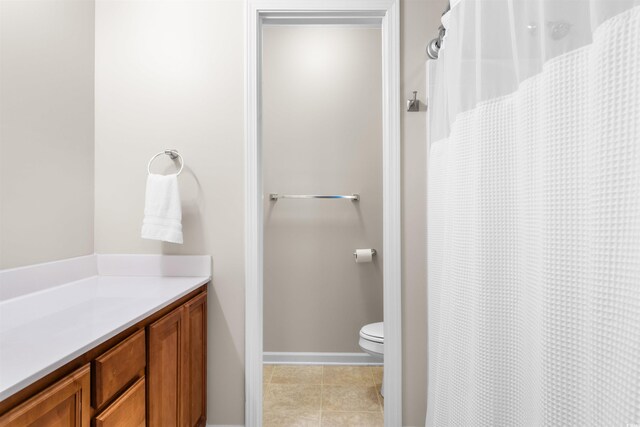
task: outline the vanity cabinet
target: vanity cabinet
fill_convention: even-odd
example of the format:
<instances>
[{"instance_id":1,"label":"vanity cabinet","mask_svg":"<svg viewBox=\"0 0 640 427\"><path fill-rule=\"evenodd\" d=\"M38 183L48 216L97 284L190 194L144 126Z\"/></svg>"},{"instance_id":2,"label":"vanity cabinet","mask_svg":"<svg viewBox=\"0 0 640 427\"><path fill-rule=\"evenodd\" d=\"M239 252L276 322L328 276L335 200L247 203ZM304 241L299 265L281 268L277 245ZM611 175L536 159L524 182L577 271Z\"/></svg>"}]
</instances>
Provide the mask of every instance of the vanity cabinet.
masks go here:
<instances>
[{"instance_id":1,"label":"vanity cabinet","mask_svg":"<svg viewBox=\"0 0 640 427\"><path fill-rule=\"evenodd\" d=\"M206 355L207 345L207 328L206 293L194 298L185 304L186 327L188 332L189 350L187 354L187 371L186 406L187 426L206 426L206 369L207 359Z\"/></svg>"},{"instance_id":2,"label":"vanity cabinet","mask_svg":"<svg viewBox=\"0 0 640 427\"><path fill-rule=\"evenodd\" d=\"M86 365L75 372L63 378L15 408L0 418L0 427L21 427L28 426L51 427L90 427L90 366Z\"/></svg>"},{"instance_id":3,"label":"vanity cabinet","mask_svg":"<svg viewBox=\"0 0 640 427\"><path fill-rule=\"evenodd\" d=\"M148 368L149 396L148 401L149 427L172 426L204 426L206 421L206 292L194 298L185 304L149 326L149 363Z\"/></svg>"},{"instance_id":4,"label":"vanity cabinet","mask_svg":"<svg viewBox=\"0 0 640 427\"><path fill-rule=\"evenodd\" d=\"M0 403L0 427L21 427L25 426L62 427L197 427L206 425L206 350L207 294L204 286L155 313L28 387Z\"/></svg>"},{"instance_id":5,"label":"vanity cabinet","mask_svg":"<svg viewBox=\"0 0 640 427\"><path fill-rule=\"evenodd\" d=\"M186 360L184 356L188 350L185 327L184 308L181 307L156 322L149 327L149 400L149 427L162 426L183 426L186 379L185 370Z\"/></svg>"},{"instance_id":6,"label":"vanity cabinet","mask_svg":"<svg viewBox=\"0 0 640 427\"><path fill-rule=\"evenodd\" d=\"M95 427L144 427L146 423L145 391L146 387L145 378L141 378L104 411L96 417Z\"/></svg>"},{"instance_id":7,"label":"vanity cabinet","mask_svg":"<svg viewBox=\"0 0 640 427\"><path fill-rule=\"evenodd\" d=\"M144 372L146 364L146 353L145 330L143 329L136 333L97 358L93 361L94 375L94 395L93 402L96 409L101 410L109 400L116 395L135 379L144 376Z\"/></svg>"}]
</instances>

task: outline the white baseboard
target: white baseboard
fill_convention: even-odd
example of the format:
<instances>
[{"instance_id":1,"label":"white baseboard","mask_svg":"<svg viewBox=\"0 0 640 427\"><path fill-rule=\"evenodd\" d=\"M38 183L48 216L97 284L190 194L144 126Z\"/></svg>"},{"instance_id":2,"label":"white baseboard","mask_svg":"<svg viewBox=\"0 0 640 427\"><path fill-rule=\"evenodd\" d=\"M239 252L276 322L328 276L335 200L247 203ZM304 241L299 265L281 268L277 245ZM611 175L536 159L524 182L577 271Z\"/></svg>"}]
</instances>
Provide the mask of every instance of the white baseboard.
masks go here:
<instances>
[{"instance_id":1,"label":"white baseboard","mask_svg":"<svg viewBox=\"0 0 640 427\"><path fill-rule=\"evenodd\" d=\"M341 353L313 352L263 352L263 364L295 364L318 365L384 365L382 360L364 352L360 353Z\"/></svg>"}]
</instances>

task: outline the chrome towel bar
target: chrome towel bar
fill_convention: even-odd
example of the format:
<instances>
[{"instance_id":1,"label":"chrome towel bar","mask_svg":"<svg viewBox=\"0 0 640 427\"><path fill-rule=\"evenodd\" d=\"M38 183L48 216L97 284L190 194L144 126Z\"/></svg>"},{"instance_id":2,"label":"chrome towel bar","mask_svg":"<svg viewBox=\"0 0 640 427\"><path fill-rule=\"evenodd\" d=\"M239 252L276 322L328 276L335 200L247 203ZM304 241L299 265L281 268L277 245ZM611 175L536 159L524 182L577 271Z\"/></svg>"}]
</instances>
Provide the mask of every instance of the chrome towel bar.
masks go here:
<instances>
[{"instance_id":1,"label":"chrome towel bar","mask_svg":"<svg viewBox=\"0 0 640 427\"><path fill-rule=\"evenodd\" d=\"M275 193L271 193L268 198L273 201L277 201L279 199L348 199L354 201L360 201L360 198L359 194L345 195L283 195Z\"/></svg>"}]
</instances>

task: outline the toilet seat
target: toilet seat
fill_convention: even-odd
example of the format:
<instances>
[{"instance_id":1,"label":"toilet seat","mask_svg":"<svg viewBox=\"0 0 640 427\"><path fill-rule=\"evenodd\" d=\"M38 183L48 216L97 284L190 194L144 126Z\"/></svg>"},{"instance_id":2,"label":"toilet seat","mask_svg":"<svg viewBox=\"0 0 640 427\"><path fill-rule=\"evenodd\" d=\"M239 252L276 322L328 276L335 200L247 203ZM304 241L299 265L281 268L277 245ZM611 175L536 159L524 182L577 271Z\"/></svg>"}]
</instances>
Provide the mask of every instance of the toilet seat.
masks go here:
<instances>
[{"instance_id":1,"label":"toilet seat","mask_svg":"<svg viewBox=\"0 0 640 427\"><path fill-rule=\"evenodd\" d=\"M359 346L366 352L374 356L383 357L384 353L384 333L383 322L379 322L366 325L361 328L360 333Z\"/></svg>"},{"instance_id":2,"label":"toilet seat","mask_svg":"<svg viewBox=\"0 0 640 427\"><path fill-rule=\"evenodd\" d=\"M376 323L368 324L362 327L360 331L360 337L370 341L382 344L384 343L384 331L383 322L378 322Z\"/></svg>"}]
</instances>

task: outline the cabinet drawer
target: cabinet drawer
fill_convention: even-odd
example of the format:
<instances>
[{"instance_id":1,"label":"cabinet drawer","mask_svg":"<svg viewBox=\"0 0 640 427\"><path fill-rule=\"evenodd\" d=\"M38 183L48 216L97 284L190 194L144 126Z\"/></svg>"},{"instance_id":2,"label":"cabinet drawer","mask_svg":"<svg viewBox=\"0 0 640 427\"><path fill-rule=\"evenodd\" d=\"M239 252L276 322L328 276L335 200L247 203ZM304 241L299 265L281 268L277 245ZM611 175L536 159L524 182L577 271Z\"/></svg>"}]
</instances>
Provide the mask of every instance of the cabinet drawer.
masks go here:
<instances>
[{"instance_id":1,"label":"cabinet drawer","mask_svg":"<svg viewBox=\"0 0 640 427\"><path fill-rule=\"evenodd\" d=\"M99 415L95 419L95 427L144 427L146 423L145 416L145 379L143 376L121 396L117 399Z\"/></svg>"},{"instance_id":2,"label":"cabinet drawer","mask_svg":"<svg viewBox=\"0 0 640 427\"><path fill-rule=\"evenodd\" d=\"M145 368L146 361L145 340L145 331L141 330L102 355L95 359L94 365L95 371L94 406L99 408L121 390L129 383Z\"/></svg>"}]
</instances>

